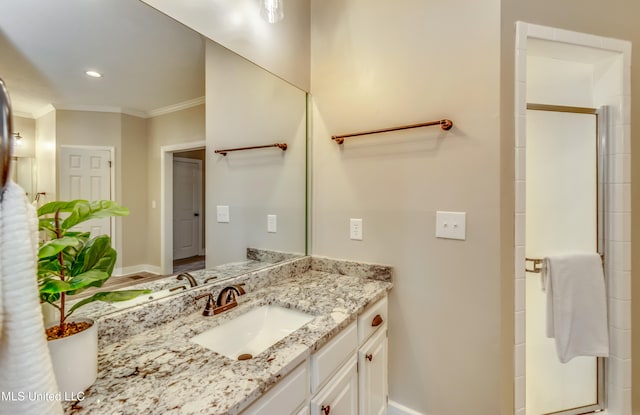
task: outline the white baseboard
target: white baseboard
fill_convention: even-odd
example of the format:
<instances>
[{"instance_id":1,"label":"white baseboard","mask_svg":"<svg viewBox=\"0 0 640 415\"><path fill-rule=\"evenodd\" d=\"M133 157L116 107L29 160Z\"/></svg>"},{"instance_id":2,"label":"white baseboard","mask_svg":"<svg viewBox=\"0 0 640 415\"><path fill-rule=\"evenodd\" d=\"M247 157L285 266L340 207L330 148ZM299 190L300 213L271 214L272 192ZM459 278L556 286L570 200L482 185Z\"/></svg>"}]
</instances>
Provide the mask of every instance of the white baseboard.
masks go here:
<instances>
[{"instance_id":1,"label":"white baseboard","mask_svg":"<svg viewBox=\"0 0 640 415\"><path fill-rule=\"evenodd\" d=\"M127 275L134 274L142 272L147 272L155 274L161 275L161 269L159 266L155 266L147 264L138 264L138 265L123 267L114 269L113 276L117 277Z\"/></svg>"},{"instance_id":2,"label":"white baseboard","mask_svg":"<svg viewBox=\"0 0 640 415\"><path fill-rule=\"evenodd\" d=\"M388 406L387 415L424 415L420 413L389 399Z\"/></svg>"}]
</instances>

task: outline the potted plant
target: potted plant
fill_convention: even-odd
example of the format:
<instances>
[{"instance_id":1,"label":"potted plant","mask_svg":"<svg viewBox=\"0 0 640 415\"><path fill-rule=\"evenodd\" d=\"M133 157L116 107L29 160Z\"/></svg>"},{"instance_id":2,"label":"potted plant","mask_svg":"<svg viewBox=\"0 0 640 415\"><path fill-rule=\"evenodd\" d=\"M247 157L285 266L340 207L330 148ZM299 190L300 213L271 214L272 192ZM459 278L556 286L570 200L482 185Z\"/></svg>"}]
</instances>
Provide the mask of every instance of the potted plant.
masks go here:
<instances>
[{"instance_id":1,"label":"potted plant","mask_svg":"<svg viewBox=\"0 0 640 415\"><path fill-rule=\"evenodd\" d=\"M74 200L69 202L59 201L47 203L38 209L39 229L45 233L45 238L38 250L38 280L40 299L57 309L59 318L56 324L46 329L47 338L58 386L61 392L78 393L92 385L97 376L97 328L94 322L88 319L69 320L70 315L79 308L94 301L116 302L128 300L151 291L137 290L106 292L98 292L67 307L68 297L78 294L91 287L100 287L111 277L118 253L111 246L111 241L109 235L100 235L92 238L89 232L74 230L75 226L92 219L97 219L115 216L125 216L129 214L129 210L112 201L98 201Z\"/></svg>"}]
</instances>

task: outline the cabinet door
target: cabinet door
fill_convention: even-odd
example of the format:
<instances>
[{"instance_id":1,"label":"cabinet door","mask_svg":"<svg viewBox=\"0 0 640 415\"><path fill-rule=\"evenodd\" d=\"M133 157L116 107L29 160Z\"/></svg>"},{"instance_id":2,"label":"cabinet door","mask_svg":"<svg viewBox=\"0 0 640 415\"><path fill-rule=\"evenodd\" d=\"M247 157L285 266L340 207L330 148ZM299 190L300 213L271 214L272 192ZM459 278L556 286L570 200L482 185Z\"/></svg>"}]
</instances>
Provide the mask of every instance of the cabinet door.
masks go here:
<instances>
[{"instance_id":1,"label":"cabinet door","mask_svg":"<svg viewBox=\"0 0 640 415\"><path fill-rule=\"evenodd\" d=\"M354 355L345 365L320 391L311 401L311 415L358 415L358 383L357 362Z\"/></svg>"},{"instance_id":2,"label":"cabinet door","mask_svg":"<svg viewBox=\"0 0 640 415\"><path fill-rule=\"evenodd\" d=\"M386 326L381 329L361 347L358 353L359 377L359 413L370 415L383 415L387 413L388 380L387 381L388 363L388 346L387 331Z\"/></svg>"}]
</instances>

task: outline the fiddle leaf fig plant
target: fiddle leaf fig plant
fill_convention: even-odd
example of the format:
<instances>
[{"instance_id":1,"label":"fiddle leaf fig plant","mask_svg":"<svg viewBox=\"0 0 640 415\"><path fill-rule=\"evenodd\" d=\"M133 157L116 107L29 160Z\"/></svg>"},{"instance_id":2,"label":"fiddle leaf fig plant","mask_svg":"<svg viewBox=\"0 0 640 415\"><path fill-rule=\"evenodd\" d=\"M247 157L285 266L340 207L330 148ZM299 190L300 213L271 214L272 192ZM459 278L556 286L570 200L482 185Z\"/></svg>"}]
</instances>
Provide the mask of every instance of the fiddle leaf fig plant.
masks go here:
<instances>
[{"instance_id":1,"label":"fiddle leaf fig plant","mask_svg":"<svg viewBox=\"0 0 640 415\"><path fill-rule=\"evenodd\" d=\"M73 296L91 287L101 287L111 276L116 262L117 252L111 245L111 238L107 235L100 235L92 238L89 232L74 230L75 226L87 221L115 216L127 216L130 210L112 201L102 200L98 201L74 200L69 202L57 201L47 203L38 209L39 229L45 233L45 239L40 245L38 255L38 279L40 300L50 304L58 310L60 316L58 325L47 330L49 338L60 338L72 333L67 331L67 319L75 311L82 306L95 301L115 302L128 300L152 292L149 290L136 290L105 292L99 292L76 303L67 309L67 296Z\"/></svg>"}]
</instances>

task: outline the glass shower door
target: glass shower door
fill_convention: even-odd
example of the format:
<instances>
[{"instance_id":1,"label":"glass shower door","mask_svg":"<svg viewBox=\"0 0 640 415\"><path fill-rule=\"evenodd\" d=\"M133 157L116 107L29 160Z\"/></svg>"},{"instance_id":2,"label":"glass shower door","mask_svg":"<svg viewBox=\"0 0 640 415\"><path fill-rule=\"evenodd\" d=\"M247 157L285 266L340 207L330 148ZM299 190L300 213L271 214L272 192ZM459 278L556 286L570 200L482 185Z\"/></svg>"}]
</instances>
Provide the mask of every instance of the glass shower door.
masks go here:
<instances>
[{"instance_id":1,"label":"glass shower door","mask_svg":"<svg viewBox=\"0 0 640 415\"><path fill-rule=\"evenodd\" d=\"M564 107L562 111L550 107L543 110L527 110L526 170L526 257L540 259L548 255L577 251L594 252L598 251L598 182L597 117L594 110L590 113L565 112L569 109ZM542 290L540 273L526 272L526 415L538 415L554 413L579 414L598 409L598 359L594 357L578 357L565 364L560 363L556 353L555 340L545 336L546 308L546 295Z\"/></svg>"}]
</instances>

